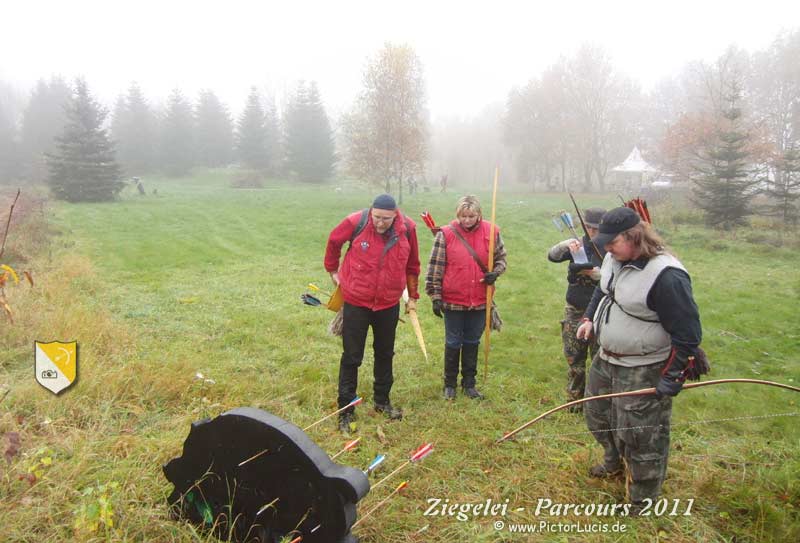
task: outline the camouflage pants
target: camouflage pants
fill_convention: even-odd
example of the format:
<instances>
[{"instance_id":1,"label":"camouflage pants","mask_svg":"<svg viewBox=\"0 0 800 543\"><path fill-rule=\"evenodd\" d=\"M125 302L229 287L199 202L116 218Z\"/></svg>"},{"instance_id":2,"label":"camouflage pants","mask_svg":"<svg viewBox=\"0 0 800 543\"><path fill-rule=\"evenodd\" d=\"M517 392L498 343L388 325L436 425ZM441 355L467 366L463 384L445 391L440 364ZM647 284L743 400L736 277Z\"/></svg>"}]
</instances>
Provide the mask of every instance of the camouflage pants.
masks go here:
<instances>
[{"instance_id":1,"label":"camouflage pants","mask_svg":"<svg viewBox=\"0 0 800 543\"><path fill-rule=\"evenodd\" d=\"M594 339L590 341L580 340L576 337L576 332L585 311L568 304L565 307L564 319L561 321L563 349L568 365L566 393L570 401L579 399L584 396L587 354L591 353L592 358L598 349L597 343Z\"/></svg>"},{"instance_id":2,"label":"camouflage pants","mask_svg":"<svg viewBox=\"0 0 800 543\"><path fill-rule=\"evenodd\" d=\"M618 468L624 460L628 485L628 499L635 503L647 498L654 499L659 496L666 472L669 451L672 398L667 396L659 400L653 394L591 401L586 403L584 411L588 427L604 450L604 465L610 469ZM596 355L593 359L586 388L586 396L590 396L653 387L658 381L665 362L631 368L611 364Z\"/></svg>"}]
</instances>

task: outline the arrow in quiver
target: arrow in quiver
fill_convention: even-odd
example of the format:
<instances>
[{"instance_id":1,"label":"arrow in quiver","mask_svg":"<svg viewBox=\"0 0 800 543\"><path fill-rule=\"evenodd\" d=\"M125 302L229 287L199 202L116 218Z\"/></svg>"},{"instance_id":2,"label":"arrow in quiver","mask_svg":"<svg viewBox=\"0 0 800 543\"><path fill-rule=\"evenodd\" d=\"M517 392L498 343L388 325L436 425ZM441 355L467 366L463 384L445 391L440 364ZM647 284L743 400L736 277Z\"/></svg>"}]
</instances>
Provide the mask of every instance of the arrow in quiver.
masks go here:
<instances>
[{"instance_id":1,"label":"arrow in quiver","mask_svg":"<svg viewBox=\"0 0 800 543\"><path fill-rule=\"evenodd\" d=\"M358 540L349 531L356 519L356 504L370 491L368 477L358 469L337 464L298 427L262 410L251 408L236 408L215 418L193 423L183 447L183 454L163 466L164 475L175 487L168 499L174 517L184 519L214 533L219 539L245 543L278 543L288 536L302 536L302 543L354 543Z\"/></svg>"}]
</instances>

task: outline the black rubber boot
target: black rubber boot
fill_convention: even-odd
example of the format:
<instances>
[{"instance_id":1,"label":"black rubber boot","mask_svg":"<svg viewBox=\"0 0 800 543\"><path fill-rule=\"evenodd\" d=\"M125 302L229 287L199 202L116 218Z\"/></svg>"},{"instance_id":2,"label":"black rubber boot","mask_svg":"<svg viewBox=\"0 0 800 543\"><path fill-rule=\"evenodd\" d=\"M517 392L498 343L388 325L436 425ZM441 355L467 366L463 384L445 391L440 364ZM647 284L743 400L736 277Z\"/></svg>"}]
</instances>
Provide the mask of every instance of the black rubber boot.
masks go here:
<instances>
[{"instance_id":1,"label":"black rubber boot","mask_svg":"<svg viewBox=\"0 0 800 543\"><path fill-rule=\"evenodd\" d=\"M383 414L387 419L392 420L401 420L403 416L403 412L402 409L393 406L391 402L381 403L375 402L374 407L375 411Z\"/></svg>"},{"instance_id":2,"label":"black rubber boot","mask_svg":"<svg viewBox=\"0 0 800 543\"><path fill-rule=\"evenodd\" d=\"M461 359L462 387L464 394L471 399L483 399L484 397L476 388L477 361L479 348L479 344L463 344L461 351Z\"/></svg>"},{"instance_id":3,"label":"black rubber boot","mask_svg":"<svg viewBox=\"0 0 800 543\"><path fill-rule=\"evenodd\" d=\"M459 360L461 352L460 348L449 347L446 344L444 358L444 381L443 396L445 400L454 400L456 396L456 390L459 368Z\"/></svg>"},{"instance_id":4,"label":"black rubber boot","mask_svg":"<svg viewBox=\"0 0 800 543\"><path fill-rule=\"evenodd\" d=\"M352 430L352 425L356 415L352 412L345 411L339 415L338 425L340 432L346 435L350 434Z\"/></svg>"}]
</instances>

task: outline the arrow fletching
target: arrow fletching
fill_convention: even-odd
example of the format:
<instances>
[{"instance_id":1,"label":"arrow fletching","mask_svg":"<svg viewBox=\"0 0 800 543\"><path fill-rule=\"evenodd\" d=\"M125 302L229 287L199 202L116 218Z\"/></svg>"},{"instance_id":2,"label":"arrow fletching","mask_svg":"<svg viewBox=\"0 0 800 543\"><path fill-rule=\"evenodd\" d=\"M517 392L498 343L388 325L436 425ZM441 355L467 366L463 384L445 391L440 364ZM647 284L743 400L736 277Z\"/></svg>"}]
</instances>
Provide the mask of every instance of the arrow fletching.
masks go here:
<instances>
[{"instance_id":1,"label":"arrow fletching","mask_svg":"<svg viewBox=\"0 0 800 543\"><path fill-rule=\"evenodd\" d=\"M387 455L382 454L378 456L372 461L364 472L365 475L369 475L373 471L379 467L384 461Z\"/></svg>"},{"instance_id":2,"label":"arrow fletching","mask_svg":"<svg viewBox=\"0 0 800 543\"><path fill-rule=\"evenodd\" d=\"M421 460L433 452L433 443L428 443L419 447L410 458L410 462L416 462Z\"/></svg>"},{"instance_id":3,"label":"arrow fletching","mask_svg":"<svg viewBox=\"0 0 800 543\"><path fill-rule=\"evenodd\" d=\"M321 302L319 299L308 293L303 293L300 298L305 305L316 306L320 306Z\"/></svg>"}]
</instances>

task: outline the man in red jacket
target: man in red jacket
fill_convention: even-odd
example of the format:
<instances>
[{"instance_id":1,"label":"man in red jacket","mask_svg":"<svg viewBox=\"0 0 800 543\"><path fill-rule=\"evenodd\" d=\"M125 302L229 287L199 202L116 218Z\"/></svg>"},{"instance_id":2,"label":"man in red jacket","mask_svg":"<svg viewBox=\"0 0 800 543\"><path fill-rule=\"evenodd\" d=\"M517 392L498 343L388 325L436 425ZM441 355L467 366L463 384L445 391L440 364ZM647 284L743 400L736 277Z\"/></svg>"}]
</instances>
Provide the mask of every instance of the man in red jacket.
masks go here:
<instances>
[{"instance_id":1,"label":"man in red jacket","mask_svg":"<svg viewBox=\"0 0 800 543\"><path fill-rule=\"evenodd\" d=\"M414 222L400 212L393 197L386 193L375 198L371 208L352 213L333 229L329 236L324 263L334 283L341 286L344 299L342 336L343 348L339 371L338 404L341 409L356 397L358 371L363 359L368 328L373 329L374 371L374 409L392 419L402 419L402 411L391 404L389 396L393 381L392 361L394 354L395 334L399 316L399 301L406 286L409 294L407 310L416 308L420 267L417 236ZM355 409L350 408L339 415L339 426L342 431L349 432ZM341 248L348 240L350 244L340 265Z\"/></svg>"}]
</instances>

